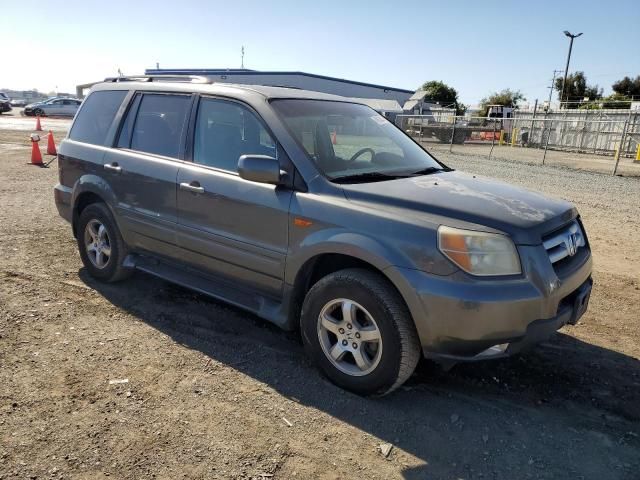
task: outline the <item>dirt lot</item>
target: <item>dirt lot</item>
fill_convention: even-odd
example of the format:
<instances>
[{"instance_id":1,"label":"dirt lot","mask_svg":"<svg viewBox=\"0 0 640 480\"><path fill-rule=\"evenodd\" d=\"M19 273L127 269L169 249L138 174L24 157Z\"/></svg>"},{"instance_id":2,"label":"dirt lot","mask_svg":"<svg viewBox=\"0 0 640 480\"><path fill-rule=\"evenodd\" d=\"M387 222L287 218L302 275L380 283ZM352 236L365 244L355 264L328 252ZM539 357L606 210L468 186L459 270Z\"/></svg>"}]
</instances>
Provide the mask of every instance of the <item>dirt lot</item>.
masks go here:
<instances>
[{"instance_id":1,"label":"dirt lot","mask_svg":"<svg viewBox=\"0 0 640 480\"><path fill-rule=\"evenodd\" d=\"M0 120L0 455L0 478L108 478L411 479L639 479L640 472L640 180L469 156L441 154L441 158L457 168L500 178L572 200L580 208L592 242L595 259L595 285L589 311L578 325L564 328L553 340L518 358L457 367L447 373L425 362L402 390L382 399L362 399L328 384L306 361L297 335L285 333L246 313L140 273L122 284L102 285L90 279L83 270L69 226L57 216L51 190L57 180L56 163L47 169L28 166L28 131L3 129ZM387 458L378 447L387 442L395 445Z\"/></svg>"},{"instance_id":2,"label":"dirt lot","mask_svg":"<svg viewBox=\"0 0 640 480\"><path fill-rule=\"evenodd\" d=\"M587 153L578 153L549 149L545 157L543 149L505 145L501 146L497 144L492 149L489 141L485 144L454 144L451 149L453 154L475 156L491 156L497 159L509 162L516 161L533 165L542 165L544 160L545 165L567 167L573 169L578 169L606 174L612 174L616 162L612 155L607 155ZM621 156L616 171L616 175L640 177L640 163L633 158ZM425 148L435 152L444 152L448 155L450 145L432 142L424 142Z\"/></svg>"}]
</instances>

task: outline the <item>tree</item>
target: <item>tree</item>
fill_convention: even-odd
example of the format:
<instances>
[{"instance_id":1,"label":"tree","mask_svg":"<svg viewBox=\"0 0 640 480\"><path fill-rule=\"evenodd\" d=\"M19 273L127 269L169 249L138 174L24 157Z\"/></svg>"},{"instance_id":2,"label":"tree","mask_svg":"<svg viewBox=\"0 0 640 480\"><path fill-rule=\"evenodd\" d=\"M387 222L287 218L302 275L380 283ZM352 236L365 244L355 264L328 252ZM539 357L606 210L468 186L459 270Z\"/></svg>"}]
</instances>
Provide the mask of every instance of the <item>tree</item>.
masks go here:
<instances>
[{"instance_id":1,"label":"tree","mask_svg":"<svg viewBox=\"0 0 640 480\"><path fill-rule=\"evenodd\" d=\"M489 105L499 105L513 108L517 108L519 102L527 100L519 90L504 89L499 92L495 92L481 100L480 105L480 111L479 115L482 117L486 117L489 109Z\"/></svg>"},{"instance_id":2,"label":"tree","mask_svg":"<svg viewBox=\"0 0 640 480\"><path fill-rule=\"evenodd\" d=\"M563 78L557 78L555 82L555 88L558 92L558 98L561 102L575 102L566 104L566 108L578 108L580 102L587 98L590 100L597 100L602 98L603 90L597 85L587 85L587 78L581 70L567 76L567 83L564 92L564 98L560 98L563 94Z\"/></svg>"},{"instance_id":3,"label":"tree","mask_svg":"<svg viewBox=\"0 0 640 480\"><path fill-rule=\"evenodd\" d=\"M426 92L426 99L434 103L437 103L445 107L452 107L456 109L456 115L462 115L467 108L459 102L457 90L441 81L432 80L424 83L420 89Z\"/></svg>"},{"instance_id":4,"label":"tree","mask_svg":"<svg viewBox=\"0 0 640 480\"><path fill-rule=\"evenodd\" d=\"M613 93L613 94L603 99L602 108L607 109L629 109L631 106L631 102L630 98L625 95L618 93Z\"/></svg>"},{"instance_id":5,"label":"tree","mask_svg":"<svg viewBox=\"0 0 640 480\"><path fill-rule=\"evenodd\" d=\"M633 79L629 78L631 77L626 76L622 79L612 84L612 90L617 94L627 97L640 96L640 75Z\"/></svg>"}]
</instances>

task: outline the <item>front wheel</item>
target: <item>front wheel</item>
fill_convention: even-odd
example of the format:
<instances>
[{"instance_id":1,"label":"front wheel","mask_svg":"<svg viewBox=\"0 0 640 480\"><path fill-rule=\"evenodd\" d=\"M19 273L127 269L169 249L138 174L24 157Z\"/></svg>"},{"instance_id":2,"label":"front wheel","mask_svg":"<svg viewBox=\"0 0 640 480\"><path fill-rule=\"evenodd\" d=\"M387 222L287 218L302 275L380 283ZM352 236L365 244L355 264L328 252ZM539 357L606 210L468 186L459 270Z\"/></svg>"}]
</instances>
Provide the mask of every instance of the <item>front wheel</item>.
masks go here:
<instances>
[{"instance_id":1,"label":"front wheel","mask_svg":"<svg viewBox=\"0 0 640 480\"><path fill-rule=\"evenodd\" d=\"M409 312L401 297L391 284L379 274L362 269L346 269L331 274L318 281L308 292L302 308L301 323L303 342L308 355L331 381L341 387L362 395L383 395L392 391L404 383L412 375L420 356L420 346L416 330Z\"/></svg>"},{"instance_id":2,"label":"front wheel","mask_svg":"<svg viewBox=\"0 0 640 480\"><path fill-rule=\"evenodd\" d=\"M106 282L112 282L121 280L131 275L132 269L122 266L126 255L126 246L110 211L104 203L94 203L86 207L80 215L77 226L77 242L82 261L89 274L93 277Z\"/></svg>"}]
</instances>

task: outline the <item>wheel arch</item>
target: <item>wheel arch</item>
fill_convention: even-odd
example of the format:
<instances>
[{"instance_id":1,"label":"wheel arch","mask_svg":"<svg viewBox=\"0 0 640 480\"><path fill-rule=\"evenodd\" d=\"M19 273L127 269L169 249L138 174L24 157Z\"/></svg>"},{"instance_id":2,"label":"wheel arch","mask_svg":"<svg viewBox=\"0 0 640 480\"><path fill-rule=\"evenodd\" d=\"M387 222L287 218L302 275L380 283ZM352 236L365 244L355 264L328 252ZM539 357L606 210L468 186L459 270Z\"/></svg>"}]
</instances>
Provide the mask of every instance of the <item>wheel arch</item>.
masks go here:
<instances>
[{"instance_id":1,"label":"wheel arch","mask_svg":"<svg viewBox=\"0 0 640 480\"><path fill-rule=\"evenodd\" d=\"M289 325L297 327L303 302L306 295L310 288L322 278L337 271L349 268L359 268L373 272L385 279L388 283L398 294L407 308L411 312L408 300L391 276L387 268L390 264L382 259L377 259L358 255L352 251L346 252L340 251L326 251L317 253L309 257L302 263L293 280L289 302Z\"/></svg>"},{"instance_id":2,"label":"wheel arch","mask_svg":"<svg viewBox=\"0 0 640 480\"><path fill-rule=\"evenodd\" d=\"M79 178L73 188L72 209L72 227L73 233L77 238L77 222L82 211L89 205L96 203L104 203L113 215L113 210L111 206L115 198L114 193L105 181L99 177L94 175L86 175Z\"/></svg>"}]
</instances>

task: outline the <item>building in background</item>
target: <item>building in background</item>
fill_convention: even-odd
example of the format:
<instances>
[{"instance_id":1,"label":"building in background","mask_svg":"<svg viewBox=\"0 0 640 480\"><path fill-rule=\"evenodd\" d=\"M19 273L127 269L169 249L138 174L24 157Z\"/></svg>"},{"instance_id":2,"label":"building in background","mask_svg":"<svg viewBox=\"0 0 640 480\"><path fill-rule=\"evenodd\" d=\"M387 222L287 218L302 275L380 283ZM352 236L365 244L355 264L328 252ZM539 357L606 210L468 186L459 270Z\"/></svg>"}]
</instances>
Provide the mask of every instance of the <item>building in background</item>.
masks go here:
<instances>
[{"instance_id":1,"label":"building in background","mask_svg":"<svg viewBox=\"0 0 640 480\"><path fill-rule=\"evenodd\" d=\"M302 72L288 71L259 71L244 69L147 69L144 74L151 75L196 75L205 76L215 82L277 86L295 88L320 92L358 99L368 99L389 100L397 102L398 106L403 105L411 96L414 92L409 90L349 80ZM385 111L398 110L394 104L384 104Z\"/></svg>"}]
</instances>

